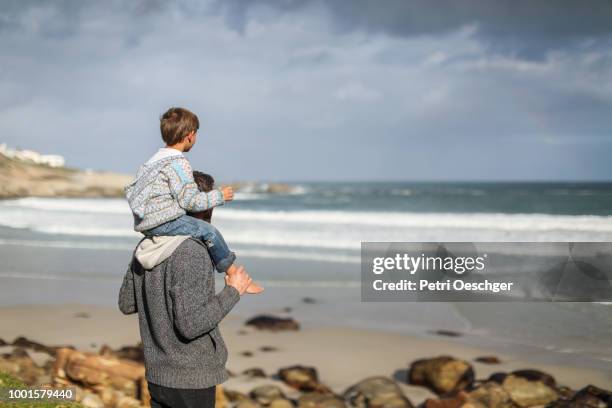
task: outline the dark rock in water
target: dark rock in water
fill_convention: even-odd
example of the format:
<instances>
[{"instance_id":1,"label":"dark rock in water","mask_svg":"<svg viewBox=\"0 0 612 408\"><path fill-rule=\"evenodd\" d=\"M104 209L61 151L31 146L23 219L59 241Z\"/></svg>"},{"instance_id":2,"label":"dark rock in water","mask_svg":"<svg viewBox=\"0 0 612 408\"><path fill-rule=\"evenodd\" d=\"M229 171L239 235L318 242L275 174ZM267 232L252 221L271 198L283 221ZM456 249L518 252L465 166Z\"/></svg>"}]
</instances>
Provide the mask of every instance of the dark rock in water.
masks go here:
<instances>
[{"instance_id":1,"label":"dark rock in water","mask_svg":"<svg viewBox=\"0 0 612 408\"><path fill-rule=\"evenodd\" d=\"M253 356L253 352L249 351L244 351L240 353L241 356L246 357L251 357Z\"/></svg>"},{"instance_id":2,"label":"dark rock in water","mask_svg":"<svg viewBox=\"0 0 612 408\"><path fill-rule=\"evenodd\" d=\"M308 304L312 304L316 303L316 300L314 298L308 297L304 297L302 300L302 302Z\"/></svg>"},{"instance_id":3,"label":"dark rock in water","mask_svg":"<svg viewBox=\"0 0 612 408\"><path fill-rule=\"evenodd\" d=\"M2 339L0 337L0 346L4 346L8 344L9 343L7 343Z\"/></svg>"},{"instance_id":4,"label":"dark rock in water","mask_svg":"<svg viewBox=\"0 0 612 408\"><path fill-rule=\"evenodd\" d=\"M592 408L608 408L612 407L612 391L602 389L592 385L588 385L576 393L570 401L561 402L559 405L552 405L552 407L557 408L565 407L572 408L581 408L585 407ZM561 404L569 404L570 405L563 405Z\"/></svg>"},{"instance_id":5,"label":"dark rock in water","mask_svg":"<svg viewBox=\"0 0 612 408\"><path fill-rule=\"evenodd\" d=\"M263 352L271 352L278 351L278 348L277 348L273 346L261 346L259 350Z\"/></svg>"},{"instance_id":6,"label":"dark rock in water","mask_svg":"<svg viewBox=\"0 0 612 408\"><path fill-rule=\"evenodd\" d=\"M462 336L462 333L456 332L457 331L445 330L435 330L437 331L432 331L432 333L437 335L449 337L458 337Z\"/></svg>"},{"instance_id":7,"label":"dark rock in water","mask_svg":"<svg viewBox=\"0 0 612 408\"><path fill-rule=\"evenodd\" d=\"M298 408L346 408L346 404L343 399L337 396L331 394L311 393L307 393L300 396L298 400Z\"/></svg>"},{"instance_id":8,"label":"dark rock in water","mask_svg":"<svg viewBox=\"0 0 612 408\"><path fill-rule=\"evenodd\" d=\"M285 313L290 313L292 310L292 308L290 307L286 307L281 310Z\"/></svg>"},{"instance_id":9,"label":"dark rock in water","mask_svg":"<svg viewBox=\"0 0 612 408\"><path fill-rule=\"evenodd\" d=\"M465 389L473 383L474 379L474 371L471 365L465 361L448 356L440 356L440 357L418 360L412 363L409 370L407 379L409 384L425 386L437 394L442 395L456 392Z\"/></svg>"},{"instance_id":10,"label":"dark rock in water","mask_svg":"<svg viewBox=\"0 0 612 408\"><path fill-rule=\"evenodd\" d=\"M310 367L298 365L282 368L278 372L278 377L288 385L302 391L313 391L325 393L331 392L324 384L319 383L317 371L314 367Z\"/></svg>"},{"instance_id":11,"label":"dark rock in water","mask_svg":"<svg viewBox=\"0 0 612 408\"><path fill-rule=\"evenodd\" d=\"M261 330L279 331L286 330L299 330L299 325L294 319L290 318L281 318L273 316L267 315L261 315L250 319L245 323L248 326L253 326L258 329Z\"/></svg>"},{"instance_id":12,"label":"dark rock in water","mask_svg":"<svg viewBox=\"0 0 612 408\"><path fill-rule=\"evenodd\" d=\"M353 406L357 408L377 408L381 407L390 408L413 408L412 404L402 391L396 382L388 377L380 376L366 378L344 391L343 396Z\"/></svg>"},{"instance_id":13,"label":"dark rock in water","mask_svg":"<svg viewBox=\"0 0 612 408\"><path fill-rule=\"evenodd\" d=\"M498 357L494 356L483 356L475 358L475 361L478 362L486 364L501 364L501 360Z\"/></svg>"},{"instance_id":14,"label":"dark rock in water","mask_svg":"<svg viewBox=\"0 0 612 408\"><path fill-rule=\"evenodd\" d=\"M522 370L517 370L512 372L511 374L517 377L523 378L529 381L540 381L548 386L552 388L556 388L556 381L553 376L538 370L532 369L524 369Z\"/></svg>"},{"instance_id":15,"label":"dark rock in water","mask_svg":"<svg viewBox=\"0 0 612 408\"><path fill-rule=\"evenodd\" d=\"M44 352L52 356L55 356L57 347L53 347L47 346L42 344L28 339L24 337L18 337L13 341L12 345L14 346L26 348L41 352Z\"/></svg>"},{"instance_id":16,"label":"dark rock in water","mask_svg":"<svg viewBox=\"0 0 612 408\"><path fill-rule=\"evenodd\" d=\"M285 398L284 394L280 388L274 385L263 385L255 388L250 391L249 396L258 403L265 406L269 405L272 401L276 399Z\"/></svg>"},{"instance_id":17,"label":"dark rock in water","mask_svg":"<svg viewBox=\"0 0 612 408\"><path fill-rule=\"evenodd\" d=\"M243 375L255 378L263 378L267 377L263 369L259 368L251 368L244 370L242 373Z\"/></svg>"}]
</instances>

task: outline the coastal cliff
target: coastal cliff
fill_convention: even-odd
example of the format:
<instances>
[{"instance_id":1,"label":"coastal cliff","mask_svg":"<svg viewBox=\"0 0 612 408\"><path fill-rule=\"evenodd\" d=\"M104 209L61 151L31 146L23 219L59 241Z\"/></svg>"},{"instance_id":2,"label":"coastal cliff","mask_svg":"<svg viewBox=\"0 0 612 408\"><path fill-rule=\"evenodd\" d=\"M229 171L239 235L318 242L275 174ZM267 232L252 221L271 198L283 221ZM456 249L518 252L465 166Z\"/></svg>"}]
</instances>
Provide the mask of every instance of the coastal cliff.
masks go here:
<instances>
[{"instance_id":1,"label":"coastal cliff","mask_svg":"<svg viewBox=\"0 0 612 408\"><path fill-rule=\"evenodd\" d=\"M123 196L123 187L130 182L132 176L108 172L86 171L64 167L57 167L11 158L0 154L0 199L16 198L33 196L40 197L118 197Z\"/></svg>"},{"instance_id":2,"label":"coastal cliff","mask_svg":"<svg viewBox=\"0 0 612 408\"><path fill-rule=\"evenodd\" d=\"M0 199L30 197L111 198L124 196L123 188L131 181L132 176L118 173L84 170L38 163L33 161L10 157L0 152ZM229 184L238 192L246 192L280 194L290 194L296 192L297 187L286 184L274 183L234 182Z\"/></svg>"}]
</instances>

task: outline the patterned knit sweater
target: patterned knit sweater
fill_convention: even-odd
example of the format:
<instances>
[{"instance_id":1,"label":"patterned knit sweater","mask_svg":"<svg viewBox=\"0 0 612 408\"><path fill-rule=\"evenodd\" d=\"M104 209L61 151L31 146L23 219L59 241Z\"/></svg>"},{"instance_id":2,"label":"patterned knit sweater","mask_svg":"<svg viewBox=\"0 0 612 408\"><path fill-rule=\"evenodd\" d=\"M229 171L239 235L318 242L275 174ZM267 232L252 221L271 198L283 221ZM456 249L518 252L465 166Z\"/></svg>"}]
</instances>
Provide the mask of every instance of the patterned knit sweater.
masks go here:
<instances>
[{"instance_id":1,"label":"patterned knit sweater","mask_svg":"<svg viewBox=\"0 0 612 408\"><path fill-rule=\"evenodd\" d=\"M180 217L188 212L200 212L224 204L223 193L219 190L213 190L207 193L199 190L194 180L191 165L182 154L169 157L141 165L133 182L125 187L126 196L134 217L134 229L139 232L145 231Z\"/></svg>"}]
</instances>

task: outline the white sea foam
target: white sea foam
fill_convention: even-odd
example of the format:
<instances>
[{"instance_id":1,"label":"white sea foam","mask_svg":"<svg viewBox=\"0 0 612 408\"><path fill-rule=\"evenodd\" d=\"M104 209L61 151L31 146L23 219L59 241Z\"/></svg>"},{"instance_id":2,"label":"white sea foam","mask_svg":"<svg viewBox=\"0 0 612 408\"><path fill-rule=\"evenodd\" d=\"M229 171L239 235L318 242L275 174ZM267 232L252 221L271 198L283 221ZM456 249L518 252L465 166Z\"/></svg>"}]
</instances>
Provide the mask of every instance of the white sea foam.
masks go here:
<instances>
[{"instance_id":1,"label":"white sea foam","mask_svg":"<svg viewBox=\"0 0 612 408\"><path fill-rule=\"evenodd\" d=\"M302 211L249 210L223 207L215 211L214 221L229 242L238 245L255 245L267 247L316 248L343 250L358 250L362 241L417 242L449 242L456 241L479 242L499 241L512 242L548 241L553 242L582 241L612 241L612 217L579 215L459 213L420 213L314 210ZM126 202L120 199L54 199L28 198L0 202L0 226L22 229L53 235L93 236L121 238L134 238L140 236L132 230L132 218Z\"/></svg>"}]
</instances>

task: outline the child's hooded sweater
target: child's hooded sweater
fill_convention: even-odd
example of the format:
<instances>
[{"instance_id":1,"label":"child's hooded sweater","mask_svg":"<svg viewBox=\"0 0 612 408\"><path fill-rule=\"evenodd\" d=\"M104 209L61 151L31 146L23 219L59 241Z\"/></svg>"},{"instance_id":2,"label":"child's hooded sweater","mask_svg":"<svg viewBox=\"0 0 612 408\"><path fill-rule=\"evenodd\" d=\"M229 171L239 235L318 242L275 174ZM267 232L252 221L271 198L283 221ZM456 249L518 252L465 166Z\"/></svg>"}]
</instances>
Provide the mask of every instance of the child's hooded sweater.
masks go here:
<instances>
[{"instance_id":1,"label":"child's hooded sweater","mask_svg":"<svg viewBox=\"0 0 612 408\"><path fill-rule=\"evenodd\" d=\"M158 160L148 162L140 167L133 182L125 188L126 196L134 217L134 230L141 232L148 230L180 217L188 212L200 212L224 204L223 193L219 190L213 190L209 192L201 192L194 180L192 169L187 159L177 151L177 153Z\"/></svg>"}]
</instances>

